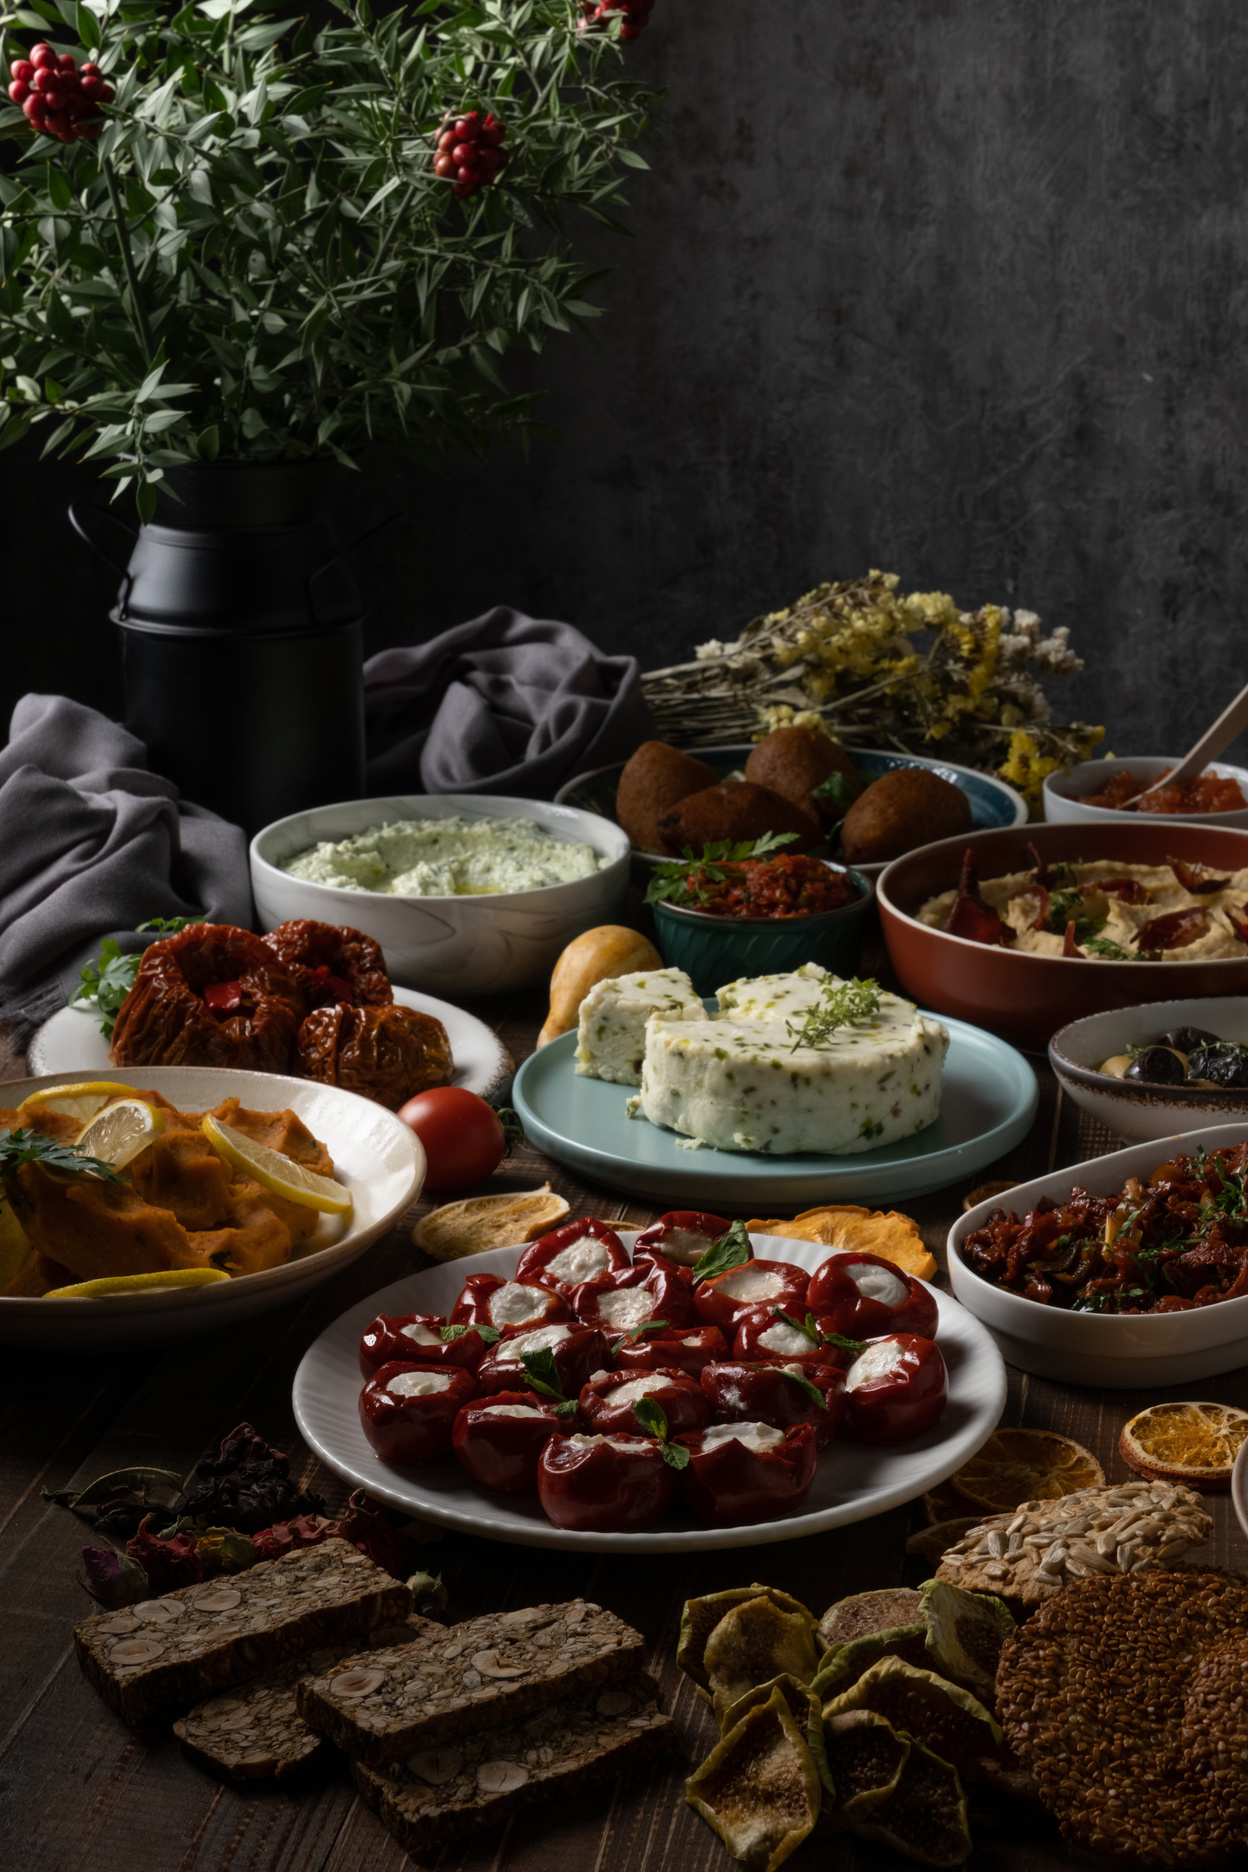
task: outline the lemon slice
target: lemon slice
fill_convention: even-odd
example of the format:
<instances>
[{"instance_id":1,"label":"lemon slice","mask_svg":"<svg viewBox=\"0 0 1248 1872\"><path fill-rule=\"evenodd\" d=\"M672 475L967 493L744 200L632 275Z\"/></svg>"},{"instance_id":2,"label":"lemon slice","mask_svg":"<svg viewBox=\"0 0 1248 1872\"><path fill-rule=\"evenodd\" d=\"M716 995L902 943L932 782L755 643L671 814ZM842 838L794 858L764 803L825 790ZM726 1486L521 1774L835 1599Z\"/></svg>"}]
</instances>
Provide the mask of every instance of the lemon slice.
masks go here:
<instances>
[{"instance_id":1,"label":"lemon slice","mask_svg":"<svg viewBox=\"0 0 1248 1872\"><path fill-rule=\"evenodd\" d=\"M209 1267L184 1268L157 1270L126 1276L104 1277L49 1290L43 1298L95 1298L161 1289L177 1289L201 1287L231 1278L225 1271Z\"/></svg>"},{"instance_id":2,"label":"lemon slice","mask_svg":"<svg viewBox=\"0 0 1248 1872\"><path fill-rule=\"evenodd\" d=\"M134 1094L135 1088L118 1082L91 1081L59 1086L50 1086L29 1095L22 1103L21 1110L36 1107L79 1119L85 1126L111 1098Z\"/></svg>"},{"instance_id":3,"label":"lemon slice","mask_svg":"<svg viewBox=\"0 0 1248 1872\"><path fill-rule=\"evenodd\" d=\"M87 1155L101 1159L119 1169L133 1161L165 1128L163 1115L158 1109L137 1098L127 1098L110 1105L89 1122L76 1140L75 1148Z\"/></svg>"},{"instance_id":4,"label":"lemon slice","mask_svg":"<svg viewBox=\"0 0 1248 1872\"><path fill-rule=\"evenodd\" d=\"M349 1192L332 1179L311 1171L284 1154L256 1142L234 1128L207 1114L202 1121L202 1129L214 1147L227 1161L276 1195L328 1214L345 1215L352 1210L352 1198Z\"/></svg>"}]
</instances>

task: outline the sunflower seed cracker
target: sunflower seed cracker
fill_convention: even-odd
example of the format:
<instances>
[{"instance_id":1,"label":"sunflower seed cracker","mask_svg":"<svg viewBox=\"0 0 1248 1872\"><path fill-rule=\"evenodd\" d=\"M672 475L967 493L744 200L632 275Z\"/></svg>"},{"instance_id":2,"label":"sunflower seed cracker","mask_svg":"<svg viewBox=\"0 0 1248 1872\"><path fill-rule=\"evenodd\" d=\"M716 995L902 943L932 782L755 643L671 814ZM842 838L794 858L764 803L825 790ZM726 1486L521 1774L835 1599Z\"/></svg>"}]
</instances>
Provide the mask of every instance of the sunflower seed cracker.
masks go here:
<instances>
[{"instance_id":1,"label":"sunflower seed cracker","mask_svg":"<svg viewBox=\"0 0 1248 1872\"><path fill-rule=\"evenodd\" d=\"M374 1627L404 1619L413 1609L410 1589L377 1567L346 1540L335 1539L258 1564L228 1578L183 1588L130 1608L89 1618L75 1628L75 1646L83 1671L104 1698L127 1722L136 1723L150 1715L184 1710L208 1696L252 1679L296 1654L331 1644L360 1645Z\"/></svg>"},{"instance_id":2,"label":"sunflower seed cracker","mask_svg":"<svg viewBox=\"0 0 1248 1872\"><path fill-rule=\"evenodd\" d=\"M574 1693L636 1673L643 1666L644 1642L640 1634L597 1604L580 1600L478 1617L402 1646L358 1654L297 1688L298 1711L310 1728L329 1737L353 1758L373 1765L399 1760L492 1722L516 1721Z\"/></svg>"},{"instance_id":3,"label":"sunflower seed cracker","mask_svg":"<svg viewBox=\"0 0 1248 1872\"><path fill-rule=\"evenodd\" d=\"M677 1753L680 1739L673 1723L657 1706L657 1687L646 1675L632 1675L624 1680L579 1691L517 1721L472 1732L410 1753L402 1761L375 1768L353 1761L352 1774L358 1790L403 1847L414 1856L429 1852L454 1835L501 1822L522 1805L560 1797L596 1780L614 1776L633 1763Z\"/></svg>"}]
</instances>

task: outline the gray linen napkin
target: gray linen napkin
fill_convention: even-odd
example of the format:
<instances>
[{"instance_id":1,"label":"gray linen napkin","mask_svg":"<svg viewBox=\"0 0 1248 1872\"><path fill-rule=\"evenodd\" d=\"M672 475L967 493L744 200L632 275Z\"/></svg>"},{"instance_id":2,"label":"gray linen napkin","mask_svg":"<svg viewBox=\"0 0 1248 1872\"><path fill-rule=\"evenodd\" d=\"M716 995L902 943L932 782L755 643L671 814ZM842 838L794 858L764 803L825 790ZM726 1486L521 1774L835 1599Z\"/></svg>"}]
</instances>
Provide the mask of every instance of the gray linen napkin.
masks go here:
<instances>
[{"instance_id":1,"label":"gray linen napkin","mask_svg":"<svg viewBox=\"0 0 1248 1872\"><path fill-rule=\"evenodd\" d=\"M64 1003L82 965L108 933L130 952L145 947L134 926L153 917L206 913L213 919L248 926L253 916L244 832L200 807L181 801L172 783L147 771L145 747L120 725L66 697L29 694L16 704L8 746L0 750L0 1020L18 1023L12 1041L20 1049L37 1023Z\"/></svg>"},{"instance_id":2,"label":"gray linen napkin","mask_svg":"<svg viewBox=\"0 0 1248 1872\"><path fill-rule=\"evenodd\" d=\"M369 793L404 792L501 794L546 800L574 774L626 758L654 729L641 693L639 665L634 657L604 654L578 630L563 622L534 619L503 605L426 643L383 651L364 665Z\"/></svg>"}]
</instances>

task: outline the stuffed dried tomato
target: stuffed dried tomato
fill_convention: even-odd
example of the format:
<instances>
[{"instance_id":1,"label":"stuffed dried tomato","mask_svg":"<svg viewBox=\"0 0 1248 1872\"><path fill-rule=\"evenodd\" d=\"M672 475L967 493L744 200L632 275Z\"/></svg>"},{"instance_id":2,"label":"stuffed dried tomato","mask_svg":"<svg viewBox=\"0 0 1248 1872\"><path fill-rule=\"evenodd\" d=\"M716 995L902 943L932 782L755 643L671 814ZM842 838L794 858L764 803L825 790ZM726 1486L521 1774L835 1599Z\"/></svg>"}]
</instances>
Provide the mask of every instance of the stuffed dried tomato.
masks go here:
<instances>
[{"instance_id":1,"label":"stuffed dried tomato","mask_svg":"<svg viewBox=\"0 0 1248 1872\"><path fill-rule=\"evenodd\" d=\"M442 1023L433 1017L399 1005L358 1007L341 1003L316 1009L299 1025L292 1066L300 1075L362 1094L394 1110L421 1091L448 1084L454 1067L449 1041Z\"/></svg>"},{"instance_id":2,"label":"stuffed dried tomato","mask_svg":"<svg viewBox=\"0 0 1248 1872\"><path fill-rule=\"evenodd\" d=\"M348 926L335 926L308 919L297 919L284 922L262 939L295 976L306 1012L339 1002L359 1007L379 1007L393 1004L393 995L381 948L372 938Z\"/></svg>"},{"instance_id":3,"label":"stuffed dried tomato","mask_svg":"<svg viewBox=\"0 0 1248 1872\"><path fill-rule=\"evenodd\" d=\"M133 986L122 1004L113 1033L111 1057L115 1065L203 1065L286 1072L304 1010L294 976L257 935L230 925L197 924L151 945L144 954Z\"/></svg>"}]
</instances>

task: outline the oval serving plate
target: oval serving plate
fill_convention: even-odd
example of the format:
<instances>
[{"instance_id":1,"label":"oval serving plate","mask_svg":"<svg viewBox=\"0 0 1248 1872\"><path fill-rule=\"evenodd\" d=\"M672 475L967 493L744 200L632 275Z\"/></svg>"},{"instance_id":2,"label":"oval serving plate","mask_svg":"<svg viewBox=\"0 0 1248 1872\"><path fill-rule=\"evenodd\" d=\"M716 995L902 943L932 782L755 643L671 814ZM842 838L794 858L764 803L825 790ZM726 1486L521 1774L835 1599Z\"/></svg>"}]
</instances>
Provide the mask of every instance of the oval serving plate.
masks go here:
<instances>
[{"instance_id":1,"label":"oval serving plate","mask_svg":"<svg viewBox=\"0 0 1248 1872\"><path fill-rule=\"evenodd\" d=\"M102 1351L167 1341L231 1324L302 1296L363 1254L419 1196L425 1172L424 1151L413 1133L382 1105L340 1088L275 1074L204 1067L147 1067L112 1071L138 1090L156 1090L181 1110L202 1113L234 1095L253 1111L291 1109L329 1149L337 1178L352 1194L353 1208L349 1219L322 1217L317 1233L283 1265L193 1289L151 1289L141 1293L94 1298L0 1297L0 1343L18 1346L54 1346ZM0 1085L0 1106L13 1106L41 1086L72 1083L83 1076L81 1069Z\"/></svg>"},{"instance_id":2,"label":"oval serving plate","mask_svg":"<svg viewBox=\"0 0 1248 1872\"><path fill-rule=\"evenodd\" d=\"M779 1157L687 1147L676 1133L627 1116L626 1104L634 1089L575 1074L576 1032L561 1036L525 1059L514 1081L513 1100L530 1141L590 1181L667 1203L688 1197L726 1213L830 1202L893 1202L944 1188L1002 1157L1029 1132L1039 1096L1033 1068L1015 1048L973 1026L944 1017L951 1041L943 1075L941 1115L935 1123L899 1143L848 1156L799 1155Z\"/></svg>"},{"instance_id":3,"label":"oval serving plate","mask_svg":"<svg viewBox=\"0 0 1248 1872\"><path fill-rule=\"evenodd\" d=\"M318 1457L340 1476L397 1509L447 1527L512 1544L600 1552L705 1551L794 1540L862 1520L908 1501L945 1479L982 1445L997 1423L1006 1402L1004 1363L983 1326L947 1295L934 1290L939 1308L938 1339L949 1372L949 1401L942 1419L926 1435L889 1448L870 1449L840 1434L823 1454L806 1508L800 1514L736 1528L706 1529L676 1504L655 1528L636 1534L581 1533L554 1528L535 1499L492 1495L478 1488L452 1458L423 1470L400 1470L379 1460L363 1436L356 1403L362 1385L357 1350L362 1330L379 1311L449 1314L468 1274L492 1272L505 1279L513 1273L522 1249L514 1246L475 1255L407 1277L349 1309L314 1342L300 1363L293 1386L293 1408L300 1432ZM814 1271L829 1255L824 1245L759 1234L751 1239L759 1257L785 1259ZM617 1231L630 1251L636 1231Z\"/></svg>"}]
</instances>

